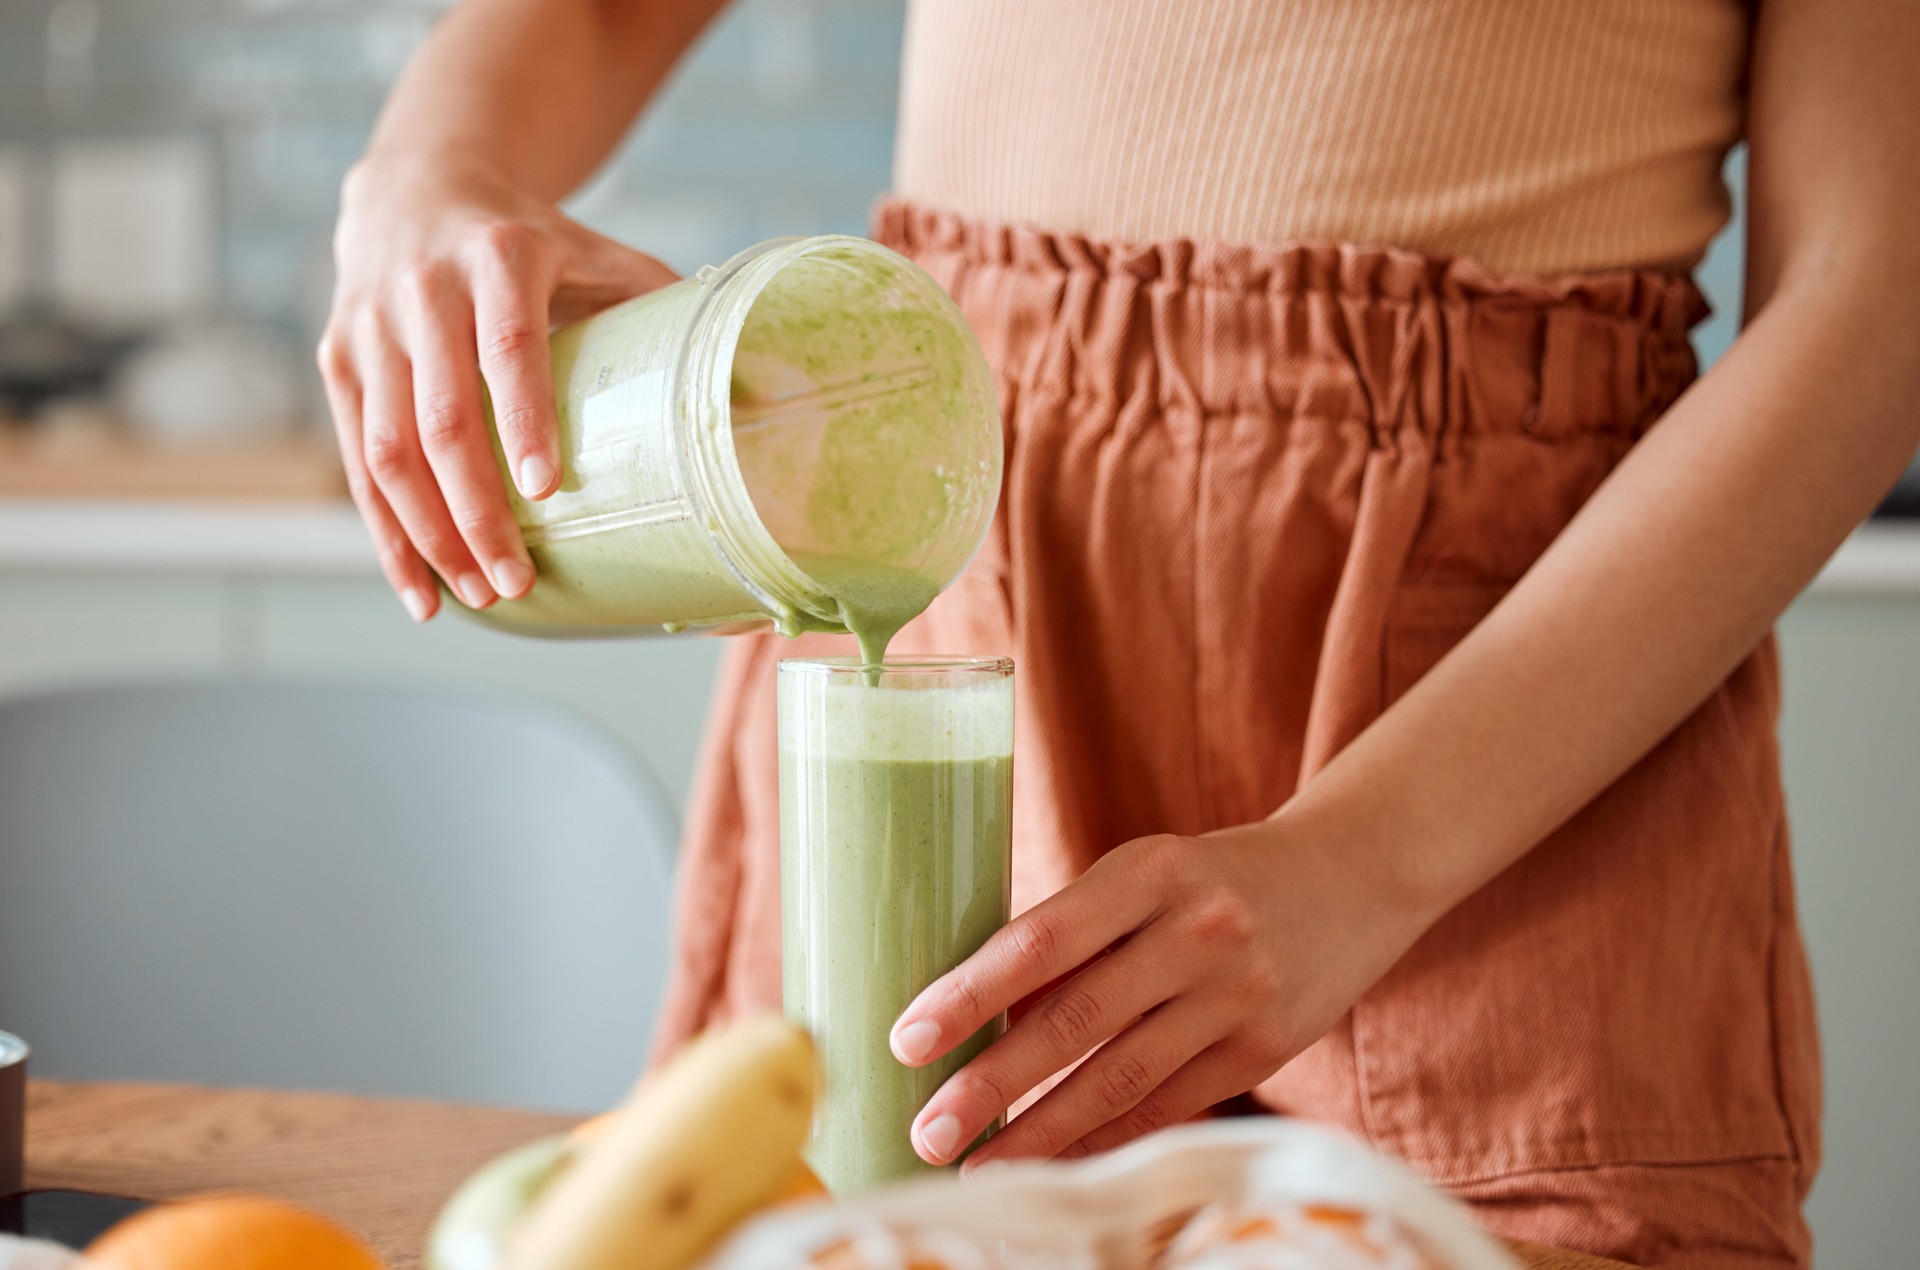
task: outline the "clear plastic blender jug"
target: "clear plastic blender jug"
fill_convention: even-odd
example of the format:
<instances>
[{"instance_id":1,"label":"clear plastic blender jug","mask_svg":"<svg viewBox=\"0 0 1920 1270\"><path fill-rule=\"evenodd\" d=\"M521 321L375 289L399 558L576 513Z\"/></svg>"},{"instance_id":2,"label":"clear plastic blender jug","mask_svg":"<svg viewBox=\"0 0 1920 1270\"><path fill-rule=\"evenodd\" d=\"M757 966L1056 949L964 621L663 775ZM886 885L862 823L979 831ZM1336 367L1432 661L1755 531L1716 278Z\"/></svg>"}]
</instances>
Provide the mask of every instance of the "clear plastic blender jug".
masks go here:
<instances>
[{"instance_id":1,"label":"clear plastic blender jug","mask_svg":"<svg viewBox=\"0 0 1920 1270\"><path fill-rule=\"evenodd\" d=\"M483 622L524 634L571 637L772 624L784 633L840 628L837 606L807 568L809 561L856 560L908 570L943 588L964 569L985 536L997 499L1003 457L999 412L985 359L958 309L934 280L899 254L861 238L826 236L761 243L727 262L557 332L551 341L562 460L561 490L541 503L509 495L539 576L530 594L471 615Z\"/></svg>"}]
</instances>

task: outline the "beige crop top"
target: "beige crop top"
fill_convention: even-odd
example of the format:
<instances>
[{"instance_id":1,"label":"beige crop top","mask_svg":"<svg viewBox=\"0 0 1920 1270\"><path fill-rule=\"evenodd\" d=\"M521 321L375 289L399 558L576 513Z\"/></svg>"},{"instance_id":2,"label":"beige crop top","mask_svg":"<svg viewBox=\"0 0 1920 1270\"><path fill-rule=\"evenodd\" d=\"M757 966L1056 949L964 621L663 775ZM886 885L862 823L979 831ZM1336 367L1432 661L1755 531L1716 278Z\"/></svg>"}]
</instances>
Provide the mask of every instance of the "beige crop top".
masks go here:
<instances>
[{"instance_id":1,"label":"beige crop top","mask_svg":"<svg viewBox=\"0 0 1920 1270\"><path fill-rule=\"evenodd\" d=\"M1269 243L1305 239L1342 240L1472 257L1500 271L1537 273L1696 262L1729 213L1721 161L1741 135L1749 14L1744 0L910 0L895 171L897 193L960 214L1133 242L1180 236Z\"/></svg>"}]
</instances>

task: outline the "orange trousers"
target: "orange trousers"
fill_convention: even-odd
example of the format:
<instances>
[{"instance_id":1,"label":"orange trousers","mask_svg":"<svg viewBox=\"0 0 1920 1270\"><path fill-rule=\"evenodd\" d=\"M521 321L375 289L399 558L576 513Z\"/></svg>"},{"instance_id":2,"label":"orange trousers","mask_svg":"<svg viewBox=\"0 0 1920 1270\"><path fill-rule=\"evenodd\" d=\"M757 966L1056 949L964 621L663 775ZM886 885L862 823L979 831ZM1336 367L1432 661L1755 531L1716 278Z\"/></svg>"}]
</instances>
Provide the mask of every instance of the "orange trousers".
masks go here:
<instances>
[{"instance_id":1,"label":"orange trousers","mask_svg":"<svg viewBox=\"0 0 1920 1270\"><path fill-rule=\"evenodd\" d=\"M1401 251L1318 244L1263 248L1181 240L1133 246L972 222L893 202L878 210L876 237L920 262L957 298L994 366L1006 424L1007 476L998 520L974 566L897 640L901 651L1013 655L1018 663L1014 907L1031 906L1122 841L1159 831L1191 834L1266 817L1449 650L1516 581L1696 373L1686 333L1705 308L1690 281L1652 271L1527 281ZM1800 1207L1817 1161L1819 1074L1810 984L1795 917L1776 747L1777 677L1770 639L1691 718L1573 820L1437 924L1332 1032L1253 1092L1264 1106L1355 1130L1470 1202L1494 1231L1664 1267L1801 1267L1810 1255ZM663 1052L713 1020L780 1002L774 666L777 658L844 651L845 638L749 636L727 649L681 861L677 969L660 1033Z\"/></svg>"}]
</instances>

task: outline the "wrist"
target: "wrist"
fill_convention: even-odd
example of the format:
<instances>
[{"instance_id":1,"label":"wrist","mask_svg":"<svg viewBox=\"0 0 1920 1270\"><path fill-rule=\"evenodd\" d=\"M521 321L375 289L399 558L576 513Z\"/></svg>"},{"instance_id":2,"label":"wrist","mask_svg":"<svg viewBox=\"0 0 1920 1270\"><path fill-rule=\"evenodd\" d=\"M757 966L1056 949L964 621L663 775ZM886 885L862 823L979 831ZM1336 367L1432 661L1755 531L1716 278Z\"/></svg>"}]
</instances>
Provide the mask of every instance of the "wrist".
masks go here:
<instances>
[{"instance_id":1,"label":"wrist","mask_svg":"<svg viewBox=\"0 0 1920 1270\"><path fill-rule=\"evenodd\" d=\"M1375 793L1362 797L1315 780L1301 790L1264 823L1296 849L1326 854L1330 866L1350 875L1366 893L1369 904L1396 924L1423 931L1476 889L1494 871L1473 858L1466 839L1455 833L1438 833L1410 813L1409 800Z\"/></svg>"},{"instance_id":2,"label":"wrist","mask_svg":"<svg viewBox=\"0 0 1920 1270\"><path fill-rule=\"evenodd\" d=\"M443 190L512 189L512 183L501 166L474 147L449 139L427 144L406 144L376 140L348 170L342 184L342 210L389 197L397 189L419 189L427 187Z\"/></svg>"}]
</instances>

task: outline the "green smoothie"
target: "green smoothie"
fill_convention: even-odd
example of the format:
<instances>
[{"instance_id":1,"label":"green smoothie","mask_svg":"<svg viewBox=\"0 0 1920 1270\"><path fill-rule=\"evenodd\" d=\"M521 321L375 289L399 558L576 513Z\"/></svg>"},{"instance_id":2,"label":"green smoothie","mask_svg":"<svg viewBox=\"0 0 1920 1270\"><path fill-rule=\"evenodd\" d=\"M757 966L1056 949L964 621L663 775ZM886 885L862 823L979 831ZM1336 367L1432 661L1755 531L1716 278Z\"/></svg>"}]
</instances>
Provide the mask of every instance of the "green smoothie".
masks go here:
<instances>
[{"instance_id":1,"label":"green smoothie","mask_svg":"<svg viewBox=\"0 0 1920 1270\"><path fill-rule=\"evenodd\" d=\"M482 622L529 634L584 636L766 623L791 636L805 630L853 630L875 662L889 637L966 565L993 515L1001 468L999 420L990 375L963 317L934 281L900 256L859 240L830 238L766 247L557 331L550 340L563 475L559 491L540 503L509 496L539 577L531 593L476 614Z\"/></svg>"},{"instance_id":2,"label":"green smoothie","mask_svg":"<svg viewBox=\"0 0 1920 1270\"><path fill-rule=\"evenodd\" d=\"M883 661L891 640L907 622L922 613L939 592L938 585L919 574L871 561L798 552L794 554L795 563L832 597L838 609L838 626L822 624L822 630L844 629L856 637L864 663L877 666Z\"/></svg>"},{"instance_id":3,"label":"green smoothie","mask_svg":"<svg viewBox=\"0 0 1920 1270\"><path fill-rule=\"evenodd\" d=\"M846 1195L934 1169L916 1156L908 1136L913 1117L943 1082L1000 1033L998 1020L935 1064L912 1070L893 1057L887 1039L895 1019L921 990L972 953L1007 920L1011 809L1011 681L1007 672L955 675L949 683L907 664L887 667L871 686L855 664L825 674L819 663L785 663L779 675L783 989L787 1015L812 1031L824 1065L825 1091L807 1158L834 1194Z\"/></svg>"}]
</instances>

